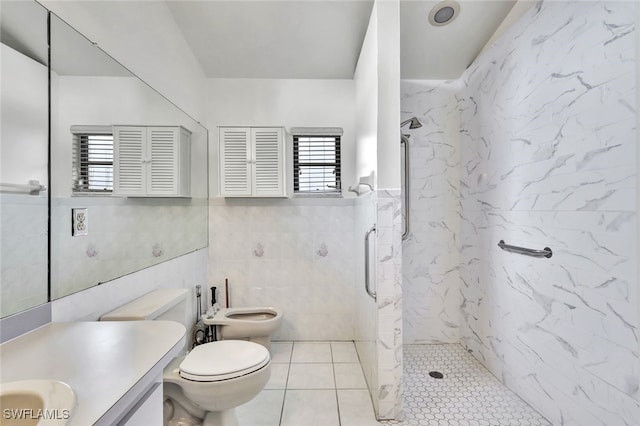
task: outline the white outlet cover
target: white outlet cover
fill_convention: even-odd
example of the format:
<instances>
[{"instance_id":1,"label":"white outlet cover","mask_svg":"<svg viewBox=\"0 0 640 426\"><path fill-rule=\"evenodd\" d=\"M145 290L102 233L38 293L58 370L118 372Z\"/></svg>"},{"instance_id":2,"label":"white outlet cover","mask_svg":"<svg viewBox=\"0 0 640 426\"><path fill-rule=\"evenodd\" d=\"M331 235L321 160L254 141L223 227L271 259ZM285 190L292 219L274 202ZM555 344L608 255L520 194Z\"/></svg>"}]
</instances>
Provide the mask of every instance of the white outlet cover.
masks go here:
<instances>
[{"instance_id":1,"label":"white outlet cover","mask_svg":"<svg viewBox=\"0 0 640 426\"><path fill-rule=\"evenodd\" d=\"M72 236L84 236L88 235L88 208L73 208L72 211Z\"/></svg>"}]
</instances>

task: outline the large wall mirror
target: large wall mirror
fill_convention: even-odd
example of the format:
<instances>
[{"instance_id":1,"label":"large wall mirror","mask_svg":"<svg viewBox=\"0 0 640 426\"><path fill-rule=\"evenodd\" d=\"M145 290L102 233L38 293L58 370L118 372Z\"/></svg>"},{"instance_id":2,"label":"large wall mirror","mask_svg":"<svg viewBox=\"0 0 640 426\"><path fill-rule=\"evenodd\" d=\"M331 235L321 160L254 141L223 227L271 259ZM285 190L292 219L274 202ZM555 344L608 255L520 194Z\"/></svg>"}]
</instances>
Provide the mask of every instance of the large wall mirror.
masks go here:
<instances>
[{"instance_id":1,"label":"large wall mirror","mask_svg":"<svg viewBox=\"0 0 640 426\"><path fill-rule=\"evenodd\" d=\"M48 298L48 241L48 192L38 190L40 185L48 186L48 75L47 10L35 2L13 1L3 1L0 17L0 102L0 180L1 184L0 193L0 317L4 317L47 302Z\"/></svg>"},{"instance_id":2,"label":"large wall mirror","mask_svg":"<svg viewBox=\"0 0 640 426\"><path fill-rule=\"evenodd\" d=\"M51 46L51 297L56 299L207 246L207 130L52 13L50 22ZM180 159L183 168L188 167L188 196L175 197L146 194L142 196L120 196L114 187L118 177L114 171L115 149L114 125L140 130L143 135L151 128L177 128L189 135L188 160ZM142 158L131 157L128 161L144 162L138 184L147 185L152 173L157 180L169 179L162 170L150 169L158 162L144 139ZM74 222L78 220L78 213L86 224L73 235ZM130 145L124 146L124 136L120 142L121 150L136 149Z\"/></svg>"},{"instance_id":3,"label":"large wall mirror","mask_svg":"<svg viewBox=\"0 0 640 426\"><path fill-rule=\"evenodd\" d=\"M2 181L19 182L39 179L49 190L38 197L15 194L2 194L2 317L50 300L54 300L207 246L207 181L207 130L79 33L55 15L50 14L50 181L47 181L47 112L34 123L22 123L24 105L15 105L16 113L11 117L5 116L5 89L23 78L25 71L6 64L3 44L2 91ZM141 158L127 157L128 161L138 161L143 186L152 181L161 186L167 178L167 171L155 166L168 157L169 170L179 166L182 191L177 195L163 195L151 190L143 194L125 195L114 187L118 181L121 187L132 177L122 172L127 166L122 153L132 147L124 144L124 132L118 137L116 128L137 131L144 151ZM40 137L41 146L28 149L22 139L5 137L5 120L15 120L13 133L26 132L22 127L44 128L44 140ZM179 161L159 148L145 148L157 136L151 136L154 130L173 130L180 141L163 140L165 148L173 143L189 148L179 150ZM6 152L16 153L11 161L22 174L26 172L22 166L44 154L43 173L32 172L27 176L4 175ZM35 274L34 263L44 264L44 278L37 283L23 273L15 273L16 267ZM20 27L20 23L8 23L14 19L24 19L19 12L9 17L3 0L2 28ZM29 5L44 13L44 41L46 46L46 10L34 2L15 2ZM48 102L46 65L26 56L44 69L44 103ZM47 288L47 215L50 215L49 242L49 284ZM36 221L31 210L37 210L42 215ZM39 242L28 233L43 234ZM10 229L13 236L5 242L6 231ZM50 212L47 208L47 194L50 199ZM5 74L5 65L13 72ZM44 201L36 207L35 199ZM24 295L15 290L21 286Z\"/></svg>"}]
</instances>

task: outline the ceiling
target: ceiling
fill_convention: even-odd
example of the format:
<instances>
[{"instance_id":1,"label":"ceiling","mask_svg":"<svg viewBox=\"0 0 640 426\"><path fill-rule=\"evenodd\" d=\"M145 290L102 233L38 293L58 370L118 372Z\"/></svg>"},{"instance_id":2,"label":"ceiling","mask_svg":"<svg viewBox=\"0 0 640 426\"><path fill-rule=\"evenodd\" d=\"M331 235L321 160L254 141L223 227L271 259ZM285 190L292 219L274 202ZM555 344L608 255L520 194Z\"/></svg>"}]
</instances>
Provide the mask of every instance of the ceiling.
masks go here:
<instances>
[{"instance_id":1,"label":"ceiling","mask_svg":"<svg viewBox=\"0 0 640 426\"><path fill-rule=\"evenodd\" d=\"M215 78L304 78L315 79L352 78L367 28L373 4L373 0L268 0L256 1L234 0L172 0L167 2L170 11L207 76ZM460 14L448 25L437 27L428 24L429 11L439 1L421 0L400 0L401 30L401 70L403 79L457 79L477 55L517 0L460 0Z\"/></svg>"},{"instance_id":2,"label":"ceiling","mask_svg":"<svg viewBox=\"0 0 640 426\"><path fill-rule=\"evenodd\" d=\"M229 78L308 78L313 79L352 78L366 31L373 1L355 0L333 0L315 1L311 0L275 1L185 1L167 1L176 21L208 77Z\"/></svg>"},{"instance_id":3,"label":"ceiling","mask_svg":"<svg viewBox=\"0 0 640 426\"><path fill-rule=\"evenodd\" d=\"M403 79L431 79L442 80L458 78L473 61L504 19L516 2L516 0L458 0L460 9L457 17L447 25L437 27L429 24L428 17L431 10L440 1L426 1L400 0L401 32L401 73Z\"/></svg>"}]
</instances>

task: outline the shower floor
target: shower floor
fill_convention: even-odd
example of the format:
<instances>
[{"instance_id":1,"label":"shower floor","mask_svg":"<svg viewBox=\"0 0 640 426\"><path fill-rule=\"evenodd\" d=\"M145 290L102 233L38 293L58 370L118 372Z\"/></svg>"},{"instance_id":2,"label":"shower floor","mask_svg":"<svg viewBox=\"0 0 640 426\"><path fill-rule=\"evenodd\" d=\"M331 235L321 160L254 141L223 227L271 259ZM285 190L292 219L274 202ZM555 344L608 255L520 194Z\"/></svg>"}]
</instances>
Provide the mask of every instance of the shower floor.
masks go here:
<instances>
[{"instance_id":1,"label":"shower floor","mask_svg":"<svg viewBox=\"0 0 640 426\"><path fill-rule=\"evenodd\" d=\"M405 345L403 349L404 363L404 389L403 401L405 417L404 421L385 421L380 423L388 425L417 426L551 426L548 421L499 381L459 344L434 344L432 345ZM433 371L441 372L444 377L440 379L434 378L428 374Z\"/></svg>"}]
</instances>

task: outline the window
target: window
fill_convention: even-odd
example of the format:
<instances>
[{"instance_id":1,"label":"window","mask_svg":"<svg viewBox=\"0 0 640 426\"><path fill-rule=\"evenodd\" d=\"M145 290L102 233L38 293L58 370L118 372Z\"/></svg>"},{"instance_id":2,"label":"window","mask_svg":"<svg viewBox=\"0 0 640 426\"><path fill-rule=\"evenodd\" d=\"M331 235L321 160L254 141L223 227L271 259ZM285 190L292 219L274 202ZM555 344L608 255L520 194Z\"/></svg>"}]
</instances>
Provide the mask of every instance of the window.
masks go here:
<instances>
[{"instance_id":1,"label":"window","mask_svg":"<svg viewBox=\"0 0 640 426\"><path fill-rule=\"evenodd\" d=\"M292 129L293 136L294 194L341 195L341 178L340 145L342 129Z\"/></svg>"},{"instance_id":2,"label":"window","mask_svg":"<svg viewBox=\"0 0 640 426\"><path fill-rule=\"evenodd\" d=\"M113 132L111 126L72 126L73 142L73 193L104 193L111 194L113 190Z\"/></svg>"}]
</instances>

